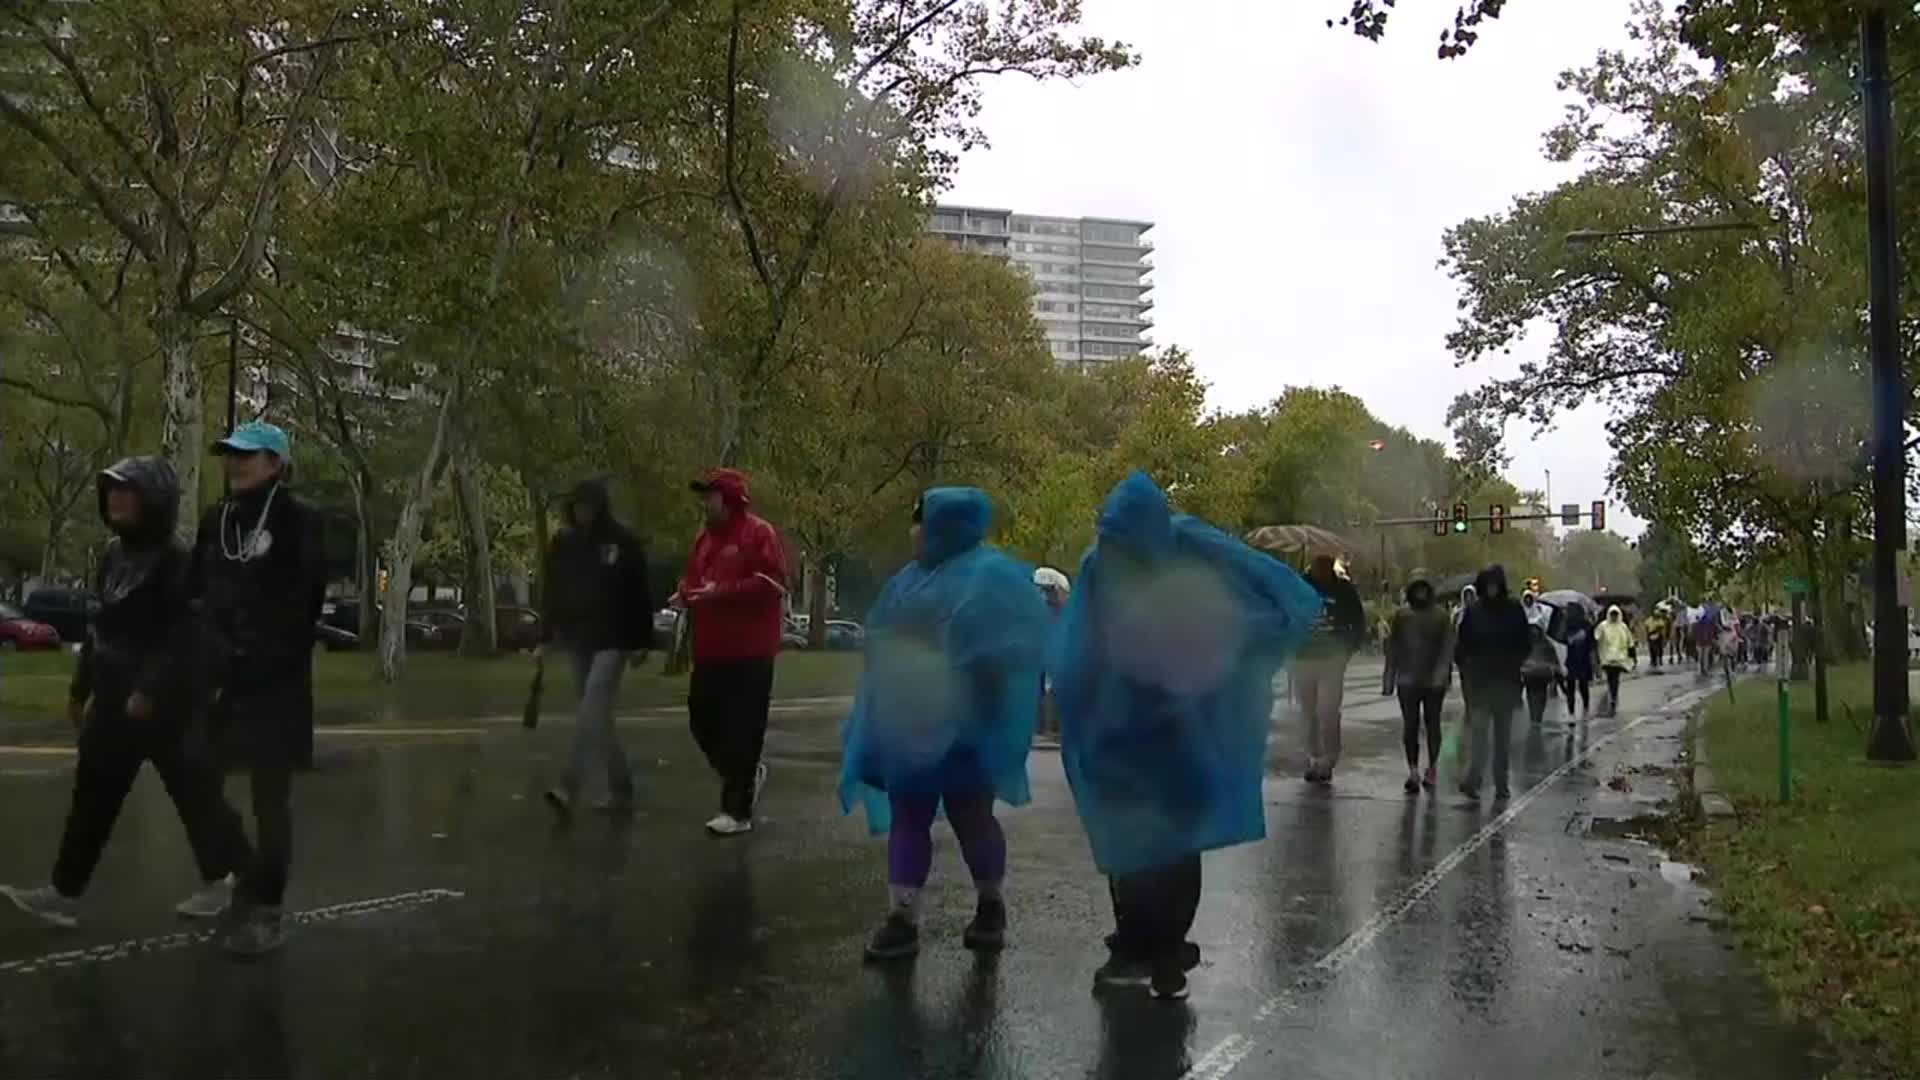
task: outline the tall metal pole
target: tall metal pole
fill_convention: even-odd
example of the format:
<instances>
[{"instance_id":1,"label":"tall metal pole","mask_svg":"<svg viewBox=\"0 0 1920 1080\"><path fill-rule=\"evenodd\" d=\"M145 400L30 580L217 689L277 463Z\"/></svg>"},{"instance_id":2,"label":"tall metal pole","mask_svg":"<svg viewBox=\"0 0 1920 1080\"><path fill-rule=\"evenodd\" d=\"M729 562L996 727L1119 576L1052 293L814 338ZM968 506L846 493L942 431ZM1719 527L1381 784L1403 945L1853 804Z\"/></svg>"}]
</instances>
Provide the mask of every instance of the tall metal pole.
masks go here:
<instances>
[{"instance_id":1,"label":"tall metal pole","mask_svg":"<svg viewBox=\"0 0 1920 1080\"><path fill-rule=\"evenodd\" d=\"M1873 729L1866 752L1870 761L1911 762L1917 756L1908 719L1907 616L1896 580L1905 539L1904 382L1898 338L1897 250L1892 189L1892 123L1886 14L1878 4L1864 14L1861 32L1869 243L1870 330L1873 411L1873 538L1872 561L1874 617L1873 650Z\"/></svg>"}]
</instances>

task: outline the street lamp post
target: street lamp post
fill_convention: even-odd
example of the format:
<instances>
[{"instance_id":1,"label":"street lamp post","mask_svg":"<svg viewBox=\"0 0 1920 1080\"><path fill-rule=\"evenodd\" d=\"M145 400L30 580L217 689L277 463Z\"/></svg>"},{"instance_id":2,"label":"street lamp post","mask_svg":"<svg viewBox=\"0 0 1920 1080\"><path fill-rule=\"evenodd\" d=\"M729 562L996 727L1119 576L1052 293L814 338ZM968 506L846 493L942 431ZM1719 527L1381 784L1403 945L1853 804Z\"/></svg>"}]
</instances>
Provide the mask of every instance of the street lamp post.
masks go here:
<instances>
[{"instance_id":1,"label":"street lamp post","mask_svg":"<svg viewBox=\"0 0 1920 1080\"><path fill-rule=\"evenodd\" d=\"M1889 763L1912 762L1917 755L1908 719L1907 618L1896 582L1905 530L1904 386L1898 338L1899 303L1897 291L1898 257L1892 197L1892 119L1886 14L1874 6L1863 17L1861 33L1865 156L1867 186L1870 323L1869 333L1874 426L1872 492L1874 536L1872 558L1874 595L1873 686L1874 722L1866 753L1870 760Z\"/></svg>"}]
</instances>

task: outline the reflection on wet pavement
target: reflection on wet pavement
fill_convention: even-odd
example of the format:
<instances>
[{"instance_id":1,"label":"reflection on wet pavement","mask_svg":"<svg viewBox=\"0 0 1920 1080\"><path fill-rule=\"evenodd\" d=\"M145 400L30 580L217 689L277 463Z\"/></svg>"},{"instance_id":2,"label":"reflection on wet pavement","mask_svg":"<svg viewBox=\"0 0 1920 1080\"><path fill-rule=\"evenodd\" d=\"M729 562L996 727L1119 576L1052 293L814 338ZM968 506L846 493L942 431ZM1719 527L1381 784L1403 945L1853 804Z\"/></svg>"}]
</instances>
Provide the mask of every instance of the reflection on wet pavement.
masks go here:
<instances>
[{"instance_id":1,"label":"reflection on wet pavement","mask_svg":"<svg viewBox=\"0 0 1920 1080\"><path fill-rule=\"evenodd\" d=\"M1800 1077L1816 1070L1809 1044L1702 920L1704 890L1653 843L1599 825L1639 817L1673 787L1653 765L1672 756L1679 719L1658 716L1607 742L1622 723L1564 719L1516 733L1516 815L1496 830L1498 809L1444 795L1403 796L1397 719L1374 702L1357 702L1349 720L1351 752L1331 792L1308 788L1288 772L1295 725L1278 721L1266 842L1210 856L1197 938L1206 953L1187 1004L1089 993L1110 917L1054 755L1034 756L1035 804L1007 814L1012 948L983 964L959 945L973 900L950 836L940 829L918 960L882 971L861 966L860 939L883 912L882 848L832 800L836 714L788 709L777 718L762 829L746 840L714 841L700 831L714 794L683 731L648 718L627 728L643 791L632 821L587 819L557 832L537 804L567 734L562 724L528 735L507 727L456 736L333 735L329 759L297 792L299 862L290 903L312 914L282 956L247 966L198 948L167 913L193 877L178 825L155 781L143 778L105 858L77 934L54 936L0 911L0 1076L1002 1077L1006 1078L1707 1076ZM41 879L64 808L66 772L41 754L30 765L61 770L0 777L0 816L14 831L0 852L0 880ZM1692 684L1644 678L1631 683L1628 717L1639 716ZM1565 767L1564 775L1520 806L1536 783ZM56 965L43 958L64 951L94 958ZM0 773L28 762L0 748Z\"/></svg>"}]
</instances>

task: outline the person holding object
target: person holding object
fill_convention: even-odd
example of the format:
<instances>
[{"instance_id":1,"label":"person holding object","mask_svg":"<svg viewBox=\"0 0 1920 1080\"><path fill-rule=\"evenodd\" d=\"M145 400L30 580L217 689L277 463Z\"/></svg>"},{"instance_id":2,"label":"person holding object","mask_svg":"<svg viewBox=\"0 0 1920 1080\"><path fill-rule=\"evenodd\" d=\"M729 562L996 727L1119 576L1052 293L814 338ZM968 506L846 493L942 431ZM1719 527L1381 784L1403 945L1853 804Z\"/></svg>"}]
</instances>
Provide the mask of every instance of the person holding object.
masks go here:
<instances>
[{"instance_id":1,"label":"person holding object","mask_svg":"<svg viewBox=\"0 0 1920 1080\"><path fill-rule=\"evenodd\" d=\"M984 544L992 513L987 496L975 488L929 489L915 506L911 529L915 558L888 581L867 618L866 663L851 712L843 726L840 797L843 813L864 805L870 832L888 835L887 876L891 906L864 950L868 961L898 960L919 951L918 898L931 872L933 819L944 810L978 890L976 912L962 939L968 949L995 952L1004 946L1007 920L1002 888L1006 867L1006 840L993 811L995 799L1017 807L1031 800L1025 766L1036 718L1030 704L1039 691L1044 651L1054 618L1025 565Z\"/></svg>"},{"instance_id":2,"label":"person holding object","mask_svg":"<svg viewBox=\"0 0 1920 1080\"><path fill-rule=\"evenodd\" d=\"M1512 717L1519 704L1522 667L1530 651L1529 626L1524 611L1509 591L1504 568L1496 564L1482 571L1476 579L1477 601L1467 609L1459 628L1456 648L1469 707L1471 763L1460 792L1477 801L1490 756L1498 800L1509 798L1509 757Z\"/></svg>"},{"instance_id":3,"label":"person holding object","mask_svg":"<svg viewBox=\"0 0 1920 1080\"><path fill-rule=\"evenodd\" d=\"M1441 721L1445 698L1452 680L1455 628L1450 614L1437 603L1431 583L1419 575L1405 587L1405 605L1392 616L1386 641L1384 678L1385 692L1397 694L1403 719L1403 744L1409 773L1403 789L1410 795L1435 787L1437 765L1442 746ZM1427 745L1427 765L1423 774L1420 770L1420 737L1424 728Z\"/></svg>"},{"instance_id":4,"label":"person holding object","mask_svg":"<svg viewBox=\"0 0 1920 1080\"><path fill-rule=\"evenodd\" d=\"M1341 721L1345 672L1352 655L1365 643L1367 633L1364 609L1355 585L1337 571L1334 557L1324 554L1313 557L1306 578L1321 599L1321 613L1312 626L1309 638L1294 665L1295 693L1301 714L1307 758L1305 778L1309 783L1329 784L1341 754Z\"/></svg>"},{"instance_id":5,"label":"person holding object","mask_svg":"<svg viewBox=\"0 0 1920 1080\"><path fill-rule=\"evenodd\" d=\"M188 555L172 538L179 502L178 482L171 466L161 457L130 457L99 473L96 482L100 516L112 534L93 583L102 606L92 620L70 688L69 716L78 733L78 753L70 804L50 884L35 888L0 887L0 892L26 913L63 929L77 926L78 906L143 762L152 762L184 826L204 886L174 909L185 918L213 918L224 912L232 897L233 876L247 845L241 823L221 795L219 774L188 753L185 745L191 682L182 675L178 642L191 622L186 589Z\"/></svg>"},{"instance_id":6,"label":"person holding object","mask_svg":"<svg viewBox=\"0 0 1920 1080\"><path fill-rule=\"evenodd\" d=\"M1095 974L1095 990L1147 986L1162 1000L1187 997L1187 971L1197 963L1197 950L1185 940L1195 917L1202 885L1201 853L1263 838L1265 814L1262 787L1275 672L1304 641L1323 608L1322 597L1284 564L1191 516L1171 512L1166 496L1144 473L1133 472L1111 492L1098 517L1096 546L1086 555L1048 651L1062 725L1062 760L1097 867L1109 877L1116 924L1109 960Z\"/></svg>"},{"instance_id":7,"label":"person holding object","mask_svg":"<svg viewBox=\"0 0 1920 1080\"><path fill-rule=\"evenodd\" d=\"M544 799L562 824L571 820L573 807L589 770L597 761L605 768L606 798L593 809L616 813L631 811L634 795L632 771L615 727L614 711L622 674L630 656L636 666L646 660L651 646L653 609L645 552L638 537L612 515L607 485L597 479L578 483L565 504L566 523L546 553L546 610L543 615L543 645L535 655L543 666L546 640L564 645L574 677L577 717L570 752L559 785L545 792Z\"/></svg>"},{"instance_id":8,"label":"person holding object","mask_svg":"<svg viewBox=\"0 0 1920 1080\"><path fill-rule=\"evenodd\" d=\"M716 836L740 835L752 831L754 810L768 775L762 757L769 714L775 660L781 640L783 602L787 595L787 562L780 536L771 524L751 513L747 477L733 469L713 469L690 487L703 498L706 523L696 540L672 603L691 613L693 666L687 703L693 736L722 783L720 811L705 827Z\"/></svg>"},{"instance_id":9,"label":"person holding object","mask_svg":"<svg viewBox=\"0 0 1920 1080\"><path fill-rule=\"evenodd\" d=\"M1630 653L1633 642L1632 630L1626 625L1621 608L1615 605L1608 608L1604 622L1596 629L1595 638L1598 660L1607 681L1607 716L1618 715L1620 681L1630 663Z\"/></svg>"},{"instance_id":10,"label":"person holding object","mask_svg":"<svg viewBox=\"0 0 1920 1080\"><path fill-rule=\"evenodd\" d=\"M284 943L282 907L292 859L291 785L294 773L311 767L313 742L312 652L324 594L326 566L317 513L289 490L290 444L284 431L269 423L250 421L213 445L224 464L231 494L202 515L190 568L188 594L199 605L197 678L200 707L193 738L220 770L249 774L258 847L246 853L221 946L239 955L261 955Z\"/></svg>"}]
</instances>

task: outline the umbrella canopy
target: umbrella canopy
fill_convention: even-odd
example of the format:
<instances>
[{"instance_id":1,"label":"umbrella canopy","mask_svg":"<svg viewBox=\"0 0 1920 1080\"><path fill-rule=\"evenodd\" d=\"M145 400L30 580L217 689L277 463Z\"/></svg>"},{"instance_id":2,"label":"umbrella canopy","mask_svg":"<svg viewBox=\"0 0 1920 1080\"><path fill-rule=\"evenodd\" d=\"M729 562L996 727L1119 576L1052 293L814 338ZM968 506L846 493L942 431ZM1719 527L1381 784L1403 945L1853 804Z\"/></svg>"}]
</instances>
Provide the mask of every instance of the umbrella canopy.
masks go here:
<instances>
[{"instance_id":1,"label":"umbrella canopy","mask_svg":"<svg viewBox=\"0 0 1920 1080\"><path fill-rule=\"evenodd\" d=\"M1434 588L1437 596L1449 601L1456 599L1467 586L1474 584L1476 574L1470 572L1453 575L1434 582Z\"/></svg>"},{"instance_id":2,"label":"umbrella canopy","mask_svg":"<svg viewBox=\"0 0 1920 1080\"><path fill-rule=\"evenodd\" d=\"M1599 606L1593 598L1576 590L1562 589L1546 592L1536 598L1540 602L1560 609L1577 603L1582 606L1590 617L1596 617L1600 611Z\"/></svg>"},{"instance_id":3,"label":"umbrella canopy","mask_svg":"<svg viewBox=\"0 0 1920 1080\"><path fill-rule=\"evenodd\" d=\"M1278 554L1300 554L1310 557L1320 555L1339 556L1355 552L1355 547L1340 535L1321 527L1301 524L1265 526L1253 529L1243 537L1250 546Z\"/></svg>"}]
</instances>

